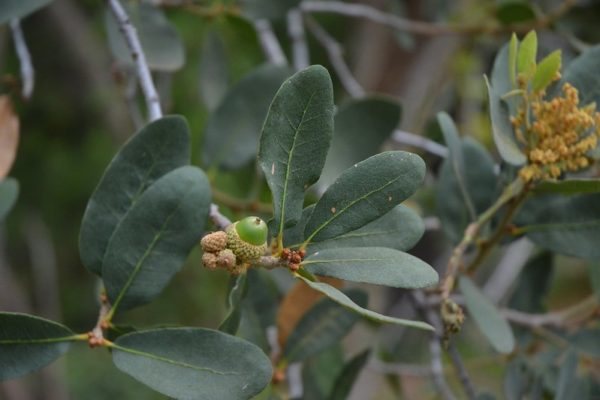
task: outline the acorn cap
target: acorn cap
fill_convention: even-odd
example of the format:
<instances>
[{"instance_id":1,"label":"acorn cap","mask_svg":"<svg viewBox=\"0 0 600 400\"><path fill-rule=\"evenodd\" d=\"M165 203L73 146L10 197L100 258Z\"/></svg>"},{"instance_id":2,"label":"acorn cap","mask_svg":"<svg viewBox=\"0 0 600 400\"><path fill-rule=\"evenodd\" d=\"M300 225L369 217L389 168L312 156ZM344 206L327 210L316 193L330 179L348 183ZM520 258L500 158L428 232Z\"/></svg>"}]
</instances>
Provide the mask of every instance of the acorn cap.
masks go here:
<instances>
[{"instance_id":1,"label":"acorn cap","mask_svg":"<svg viewBox=\"0 0 600 400\"><path fill-rule=\"evenodd\" d=\"M238 264L245 263L251 263L256 261L266 252L267 248L266 241L259 245L255 245L243 240L238 233L236 227L237 222L228 227L226 230L227 236L227 248L231 250L235 255L238 261Z\"/></svg>"}]
</instances>

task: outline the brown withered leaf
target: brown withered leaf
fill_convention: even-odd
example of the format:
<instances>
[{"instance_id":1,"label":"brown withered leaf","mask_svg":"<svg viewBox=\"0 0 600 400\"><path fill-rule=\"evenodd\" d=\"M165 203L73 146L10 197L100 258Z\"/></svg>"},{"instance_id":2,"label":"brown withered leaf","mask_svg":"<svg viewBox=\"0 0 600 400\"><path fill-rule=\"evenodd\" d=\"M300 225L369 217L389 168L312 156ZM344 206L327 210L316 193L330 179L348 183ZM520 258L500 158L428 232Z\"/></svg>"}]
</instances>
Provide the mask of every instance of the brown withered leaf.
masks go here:
<instances>
[{"instance_id":1,"label":"brown withered leaf","mask_svg":"<svg viewBox=\"0 0 600 400\"><path fill-rule=\"evenodd\" d=\"M307 311L319 300L323 297L323 294L312 289L303 282L298 281L292 289L287 294L280 305L277 316L278 340L281 349L283 349L287 339L295 327L298 322ZM339 289L342 287L343 281L334 278L324 277L319 277L319 280Z\"/></svg>"},{"instance_id":2,"label":"brown withered leaf","mask_svg":"<svg viewBox=\"0 0 600 400\"><path fill-rule=\"evenodd\" d=\"M15 158L18 146L19 138L19 120L13 109L12 103L9 97L5 95L0 97L0 180L7 176L11 168Z\"/></svg>"}]
</instances>

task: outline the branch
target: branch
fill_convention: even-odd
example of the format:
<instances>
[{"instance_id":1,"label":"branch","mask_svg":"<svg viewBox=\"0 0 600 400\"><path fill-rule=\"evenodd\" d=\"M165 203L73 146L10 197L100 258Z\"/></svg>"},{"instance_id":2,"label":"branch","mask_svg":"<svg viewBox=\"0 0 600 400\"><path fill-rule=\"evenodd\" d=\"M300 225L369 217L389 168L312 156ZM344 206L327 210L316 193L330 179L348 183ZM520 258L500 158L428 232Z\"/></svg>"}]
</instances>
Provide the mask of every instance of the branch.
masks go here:
<instances>
[{"instance_id":1,"label":"branch","mask_svg":"<svg viewBox=\"0 0 600 400\"><path fill-rule=\"evenodd\" d=\"M306 17L306 23L308 28L315 38L324 48L333 67L336 72L341 83L345 90L349 93L351 97L358 98L365 96L365 91L359 83L357 82L343 57L343 47L331 36L311 17Z\"/></svg>"},{"instance_id":2,"label":"branch","mask_svg":"<svg viewBox=\"0 0 600 400\"><path fill-rule=\"evenodd\" d=\"M578 324L594 316L600 307L599 301L594 293L581 301L575 304L563 309L542 314L536 314L526 313L510 309L505 309L501 310L502 314L510 321L519 325L531 328L538 328L544 326L563 328L576 323Z\"/></svg>"},{"instance_id":3,"label":"branch","mask_svg":"<svg viewBox=\"0 0 600 400\"><path fill-rule=\"evenodd\" d=\"M17 55L19 59L22 83L22 95L24 99L28 100L31 96L34 88L35 74L33 67L31 56L28 49L20 23L19 19L12 19L10 22L10 26Z\"/></svg>"},{"instance_id":4,"label":"branch","mask_svg":"<svg viewBox=\"0 0 600 400\"><path fill-rule=\"evenodd\" d=\"M318 42L325 48L329 59L342 85L351 97L356 98L360 98L365 96L365 90L354 77L349 67L343 57L343 46L330 35L311 17L306 17L306 23L308 28ZM393 140L403 145L412 146L426 151L444 158L448 155L448 151L446 147L438 143L418 135L400 130L395 130L392 137Z\"/></svg>"},{"instance_id":5,"label":"branch","mask_svg":"<svg viewBox=\"0 0 600 400\"><path fill-rule=\"evenodd\" d=\"M302 12L297 8L289 11L287 15L288 35L291 39L292 43L292 51L293 65L295 70L302 70L310 65L309 51L305 35Z\"/></svg>"},{"instance_id":6,"label":"branch","mask_svg":"<svg viewBox=\"0 0 600 400\"><path fill-rule=\"evenodd\" d=\"M458 33L448 26L409 20L392 15L365 4L353 4L336 1L305 1L301 3L301 8L304 12L311 13L330 13L359 18L364 18L380 24L388 26L396 30L418 34L427 35L452 34Z\"/></svg>"},{"instance_id":7,"label":"branch","mask_svg":"<svg viewBox=\"0 0 600 400\"><path fill-rule=\"evenodd\" d=\"M396 142L422 149L430 153L438 156L442 158L446 158L448 154L448 149L443 145L419 135L397 129L393 134L393 138Z\"/></svg>"},{"instance_id":8,"label":"branch","mask_svg":"<svg viewBox=\"0 0 600 400\"><path fill-rule=\"evenodd\" d=\"M412 291L411 294L413 300L416 305L424 314L425 318L435 329L435 330L432 334L429 345L431 357L431 375L435 385L441 397L446 400L453 400L455 397L448 385L445 379L442 361L442 349L441 344L443 337L441 333L443 330L443 325L438 316L434 311L427 306L427 300L425 294L421 291Z\"/></svg>"},{"instance_id":9,"label":"branch","mask_svg":"<svg viewBox=\"0 0 600 400\"><path fill-rule=\"evenodd\" d=\"M389 27L395 30L426 36L441 35L469 35L492 34L511 32L526 32L530 30L546 27L563 15L575 4L575 0L566 0L556 9L544 16L532 22L507 25L482 24L476 25L454 24L442 24L410 20L387 13L365 4L351 4L338 1L306 1L301 4L301 9L307 13L329 13L358 18L363 18Z\"/></svg>"},{"instance_id":10,"label":"branch","mask_svg":"<svg viewBox=\"0 0 600 400\"><path fill-rule=\"evenodd\" d=\"M258 36L263 51L270 62L275 65L287 65L287 59L275 34L269 21L265 19L261 19L254 21L254 26Z\"/></svg>"},{"instance_id":11,"label":"branch","mask_svg":"<svg viewBox=\"0 0 600 400\"><path fill-rule=\"evenodd\" d=\"M106 0L109 7L118 24L135 64L139 81L145 98L148 111L148 117L151 122L162 117L162 111L159 97L154 84L137 32L125 10L118 0Z\"/></svg>"},{"instance_id":12,"label":"branch","mask_svg":"<svg viewBox=\"0 0 600 400\"><path fill-rule=\"evenodd\" d=\"M225 216L219 212L219 207L215 204L211 204L210 208L209 217L215 226L222 230L226 229L231 223L231 221Z\"/></svg>"},{"instance_id":13,"label":"branch","mask_svg":"<svg viewBox=\"0 0 600 400\"><path fill-rule=\"evenodd\" d=\"M469 400L475 400L477 397L476 391L460 355L453 341L450 341L448 347L448 352L457 373L460 381Z\"/></svg>"}]
</instances>

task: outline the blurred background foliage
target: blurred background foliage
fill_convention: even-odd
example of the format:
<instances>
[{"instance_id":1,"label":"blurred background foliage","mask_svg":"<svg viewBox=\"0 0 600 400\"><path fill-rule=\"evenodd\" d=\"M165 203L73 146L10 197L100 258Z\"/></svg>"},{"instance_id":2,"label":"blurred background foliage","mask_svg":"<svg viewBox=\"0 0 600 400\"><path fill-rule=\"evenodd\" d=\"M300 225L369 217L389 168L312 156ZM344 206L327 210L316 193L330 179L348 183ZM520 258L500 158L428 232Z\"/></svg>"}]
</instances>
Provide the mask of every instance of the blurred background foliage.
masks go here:
<instances>
[{"instance_id":1,"label":"blurred background foliage","mask_svg":"<svg viewBox=\"0 0 600 400\"><path fill-rule=\"evenodd\" d=\"M109 48L104 2L93 0L58 0L23 19L22 25L35 67L35 90L30 100L20 98L19 65L7 24L0 25L0 93L11 95L20 121L20 144L11 175L21 183L17 205L2 226L0 246L0 310L23 311L66 322L76 331L85 331L96 323L98 281L82 267L77 250L79 227L86 203L103 171L120 145L134 132L144 118L134 110L144 107L142 97L132 92L131 71L118 65ZM489 74L494 56L514 27L537 28L542 55L561 47L564 63L600 39L600 3L596 1L416 0L358 0L364 3L412 21L426 21L431 32L396 31L364 19L331 14L314 14L314 20L342 45L344 56L354 76L367 93L377 93L400 102L401 108L390 101L391 117L374 118L383 134L373 134L364 143L373 149L406 147L387 138L401 113L400 128L444 143L434 115L442 109L453 115L463 135L472 137L493 152L483 73ZM203 151L204 135L210 115L228 90L266 60L253 24L244 16L236 15L234 0L165 1L159 2L174 30L172 40L181 48L150 39L144 46L157 46L148 52L156 55L155 77L165 112L185 115L192 129L192 164L208 167ZM164 398L114 369L102 350L90 352L76 346L51 373L47 370L0 385L0 398L37 399L155 399ZM178 324L216 328L225 314L227 275L200 269L199 251L194 251L183 268L157 302L128 313L133 325ZM526 268L536 287L518 287L512 301L530 304L532 312L571 304L572 300L591 292L585 262L560 256ZM250 161L241 168L230 171L209 166L208 173L221 195L215 199L229 216L236 218L261 209L257 202L270 200L265 184L254 179L255 166ZM521 359L511 360L507 372L477 331L466 328L457 343L476 384L496 394L520 376ZM355 355L366 345L365 337L379 341L383 359L405 363L426 362L428 344L420 332L410 331L399 340L398 327L385 327L378 333L361 326L345 342ZM367 369L355 386L354 398L393 398L398 389L408 399L434 398L435 394L425 375L381 375ZM337 106L352 113L350 97L321 42L307 34L311 64L323 64L333 73ZM437 174L441 158L413 148L426 159L430 175L427 184L411 202L425 217L435 213L434 178ZM448 245L441 232L430 228L414 252L434 266L447 256ZM310 376L312 368L305 368L306 399L318 399L332 381L325 376ZM310 365L320 364L333 374L341 365L339 348L335 347L309 361ZM289 60L293 49L285 18L274 18L271 24ZM395 304L401 293L370 289L372 304ZM275 12L268 1L255 1L252 13ZM526 297L531 290L549 293L542 301ZM450 367L446 376L454 387L459 387ZM275 275L280 292L290 283ZM436 31L440 27L456 27L458 32ZM340 171L332 171L329 180Z\"/></svg>"}]
</instances>

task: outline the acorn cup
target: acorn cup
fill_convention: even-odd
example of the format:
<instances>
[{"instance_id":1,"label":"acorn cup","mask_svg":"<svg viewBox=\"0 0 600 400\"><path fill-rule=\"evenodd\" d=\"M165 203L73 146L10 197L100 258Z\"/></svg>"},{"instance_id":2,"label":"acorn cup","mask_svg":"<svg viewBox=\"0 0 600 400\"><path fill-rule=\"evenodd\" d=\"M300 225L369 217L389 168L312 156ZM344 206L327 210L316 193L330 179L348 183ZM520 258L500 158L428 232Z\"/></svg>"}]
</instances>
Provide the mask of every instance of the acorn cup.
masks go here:
<instances>
[{"instance_id":1,"label":"acorn cup","mask_svg":"<svg viewBox=\"0 0 600 400\"><path fill-rule=\"evenodd\" d=\"M268 229L266 223L261 219L255 216L251 216L243 219L232 224L226 229L227 237L227 248L231 250L235 255L239 263L252 263L258 261L262 255L264 255L267 249L267 241Z\"/></svg>"}]
</instances>

